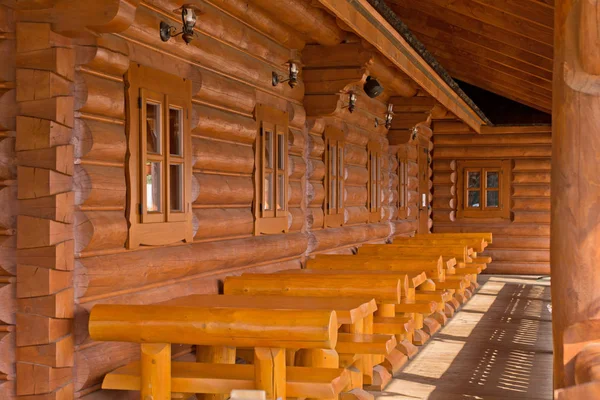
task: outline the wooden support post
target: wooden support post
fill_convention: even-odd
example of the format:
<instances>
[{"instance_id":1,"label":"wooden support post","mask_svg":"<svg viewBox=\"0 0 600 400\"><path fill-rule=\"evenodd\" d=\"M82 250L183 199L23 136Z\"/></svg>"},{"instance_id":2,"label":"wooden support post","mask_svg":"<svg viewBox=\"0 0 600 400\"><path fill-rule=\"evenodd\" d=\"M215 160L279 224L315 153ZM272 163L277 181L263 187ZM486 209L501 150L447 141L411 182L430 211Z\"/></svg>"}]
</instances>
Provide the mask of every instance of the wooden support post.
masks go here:
<instances>
[{"instance_id":1,"label":"wooden support post","mask_svg":"<svg viewBox=\"0 0 600 400\"><path fill-rule=\"evenodd\" d=\"M169 400L171 397L171 344L141 344L141 399L146 400Z\"/></svg>"},{"instance_id":2,"label":"wooden support post","mask_svg":"<svg viewBox=\"0 0 600 400\"><path fill-rule=\"evenodd\" d=\"M203 363L233 364L236 362L236 347L216 346L208 346L196 345L196 361ZM215 394L195 394L199 400L223 400L227 398L227 395Z\"/></svg>"},{"instance_id":3,"label":"wooden support post","mask_svg":"<svg viewBox=\"0 0 600 400\"><path fill-rule=\"evenodd\" d=\"M286 377L285 372L286 368L285 357L285 350L274 348L256 348L254 355L255 379L256 389L265 391L267 400L286 399Z\"/></svg>"},{"instance_id":4,"label":"wooden support post","mask_svg":"<svg viewBox=\"0 0 600 400\"><path fill-rule=\"evenodd\" d=\"M556 389L574 384L574 374L565 374L565 360L563 352L563 333L565 328L579 322L600 317L598 302L600 251L600 215L597 204L600 200L600 171L598 161L600 150L600 70L598 62L600 46L596 36L600 25L597 17L600 10L600 3L596 0L564 0L557 2L555 9L555 42L554 67L551 199L551 261L553 312L554 364L554 382Z\"/></svg>"}]
</instances>

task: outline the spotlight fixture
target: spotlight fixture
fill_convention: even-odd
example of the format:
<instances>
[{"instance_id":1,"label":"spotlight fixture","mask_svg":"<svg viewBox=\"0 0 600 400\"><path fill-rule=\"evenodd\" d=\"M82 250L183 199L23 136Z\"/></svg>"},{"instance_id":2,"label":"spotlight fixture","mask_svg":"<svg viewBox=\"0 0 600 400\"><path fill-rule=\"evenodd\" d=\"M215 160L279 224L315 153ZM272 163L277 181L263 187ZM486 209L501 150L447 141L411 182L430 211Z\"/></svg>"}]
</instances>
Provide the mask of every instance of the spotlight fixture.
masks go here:
<instances>
[{"instance_id":1,"label":"spotlight fixture","mask_svg":"<svg viewBox=\"0 0 600 400\"><path fill-rule=\"evenodd\" d=\"M289 65L289 70L288 72L289 76L286 80L285 77L277 74L274 70L272 73L272 86L276 86L281 83L287 82L292 89L296 87L298 83L298 79L299 71L298 64L295 62L290 60L287 64Z\"/></svg>"},{"instance_id":2,"label":"spotlight fixture","mask_svg":"<svg viewBox=\"0 0 600 400\"><path fill-rule=\"evenodd\" d=\"M184 4L181 8L172 11L175 13L181 13L182 23L182 28L181 32L177 33L177 28L163 21L160 24L160 38L165 42L174 37L181 35L186 44L188 44L194 39L194 28L196 24L196 12L201 10L190 4Z\"/></svg>"},{"instance_id":3,"label":"spotlight fixture","mask_svg":"<svg viewBox=\"0 0 600 400\"><path fill-rule=\"evenodd\" d=\"M347 108L350 113L353 113L355 109L357 100L357 95L353 92L349 92L349 103Z\"/></svg>"},{"instance_id":4,"label":"spotlight fixture","mask_svg":"<svg viewBox=\"0 0 600 400\"><path fill-rule=\"evenodd\" d=\"M370 76L368 76L365 83L363 88L365 92L369 97L374 98L375 98L382 94L384 90L383 86L374 78Z\"/></svg>"},{"instance_id":5,"label":"spotlight fixture","mask_svg":"<svg viewBox=\"0 0 600 400\"><path fill-rule=\"evenodd\" d=\"M393 104L391 103L387 105L389 106L388 107L385 119L385 125L387 130L391 129L392 125L393 116L394 116L393 108Z\"/></svg>"}]
</instances>

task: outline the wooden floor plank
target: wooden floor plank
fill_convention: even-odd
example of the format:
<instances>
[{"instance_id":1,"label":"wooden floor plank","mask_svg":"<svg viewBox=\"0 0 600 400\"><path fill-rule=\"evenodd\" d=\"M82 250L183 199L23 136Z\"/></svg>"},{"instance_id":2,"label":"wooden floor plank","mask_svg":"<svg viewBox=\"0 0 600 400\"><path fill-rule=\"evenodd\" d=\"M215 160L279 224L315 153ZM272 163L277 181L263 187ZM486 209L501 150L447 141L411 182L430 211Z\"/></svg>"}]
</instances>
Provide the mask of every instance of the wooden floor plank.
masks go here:
<instances>
[{"instance_id":1,"label":"wooden floor plank","mask_svg":"<svg viewBox=\"0 0 600 400\"><path fill-rule=\"evenodd\" d=\"M513 276L480 276L481 289L415 357L396 376L384 392L373 393L380 400L421 399L445 400L484 399L521 399L552 400L552 343L549 280L535 277Z\"/></svg>"}]
</instances>

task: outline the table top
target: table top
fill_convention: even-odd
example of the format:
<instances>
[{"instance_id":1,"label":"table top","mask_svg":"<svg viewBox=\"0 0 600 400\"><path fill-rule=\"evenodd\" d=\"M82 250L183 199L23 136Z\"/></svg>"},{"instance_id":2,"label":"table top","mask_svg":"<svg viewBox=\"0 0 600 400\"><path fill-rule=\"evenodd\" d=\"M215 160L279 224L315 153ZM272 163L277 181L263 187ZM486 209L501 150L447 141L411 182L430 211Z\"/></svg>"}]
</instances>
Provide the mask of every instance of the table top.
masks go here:
<instances>
[{"instance_id":1,"label":"table top","mask_svg":"<svg viewBox=\"0 0 600 400\"><path fill-rule=\"evenodd\" d=\"M158 304L162 305L200 307L225 308L269 309L278 310L335 310L337 315L338 323L343 324L352 324L366 317L378 309L374 299L338 298L304 297L296 297L272 295L190 295L183 297L177 298L164 302Z\"/></svg>"}]
</instances>

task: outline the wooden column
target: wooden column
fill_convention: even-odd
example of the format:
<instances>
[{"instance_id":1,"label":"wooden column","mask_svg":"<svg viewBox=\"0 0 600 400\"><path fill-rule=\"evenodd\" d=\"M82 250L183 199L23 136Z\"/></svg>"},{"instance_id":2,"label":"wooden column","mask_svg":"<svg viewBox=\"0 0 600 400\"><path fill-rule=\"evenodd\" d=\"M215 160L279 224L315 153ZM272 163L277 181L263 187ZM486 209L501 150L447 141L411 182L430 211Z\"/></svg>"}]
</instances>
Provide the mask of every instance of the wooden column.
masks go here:
<instances>
[{"instance_id":1,"label":"wooden column","mask_svg":"<svg viewBox=\"0 0 600 400\"><path fill-rule=\"evenodd\" d=\"M554 91L553 124L551 253L554 349L555 359L554 371L555 387L565 387L574 384L573 374L568 372L574 361L563 358L563 331L574 323L600 317L600 245L600 120L600 42L598 38L600 3L596 0L563 0L556 2Z\"/></svg>"}]
</instances>

